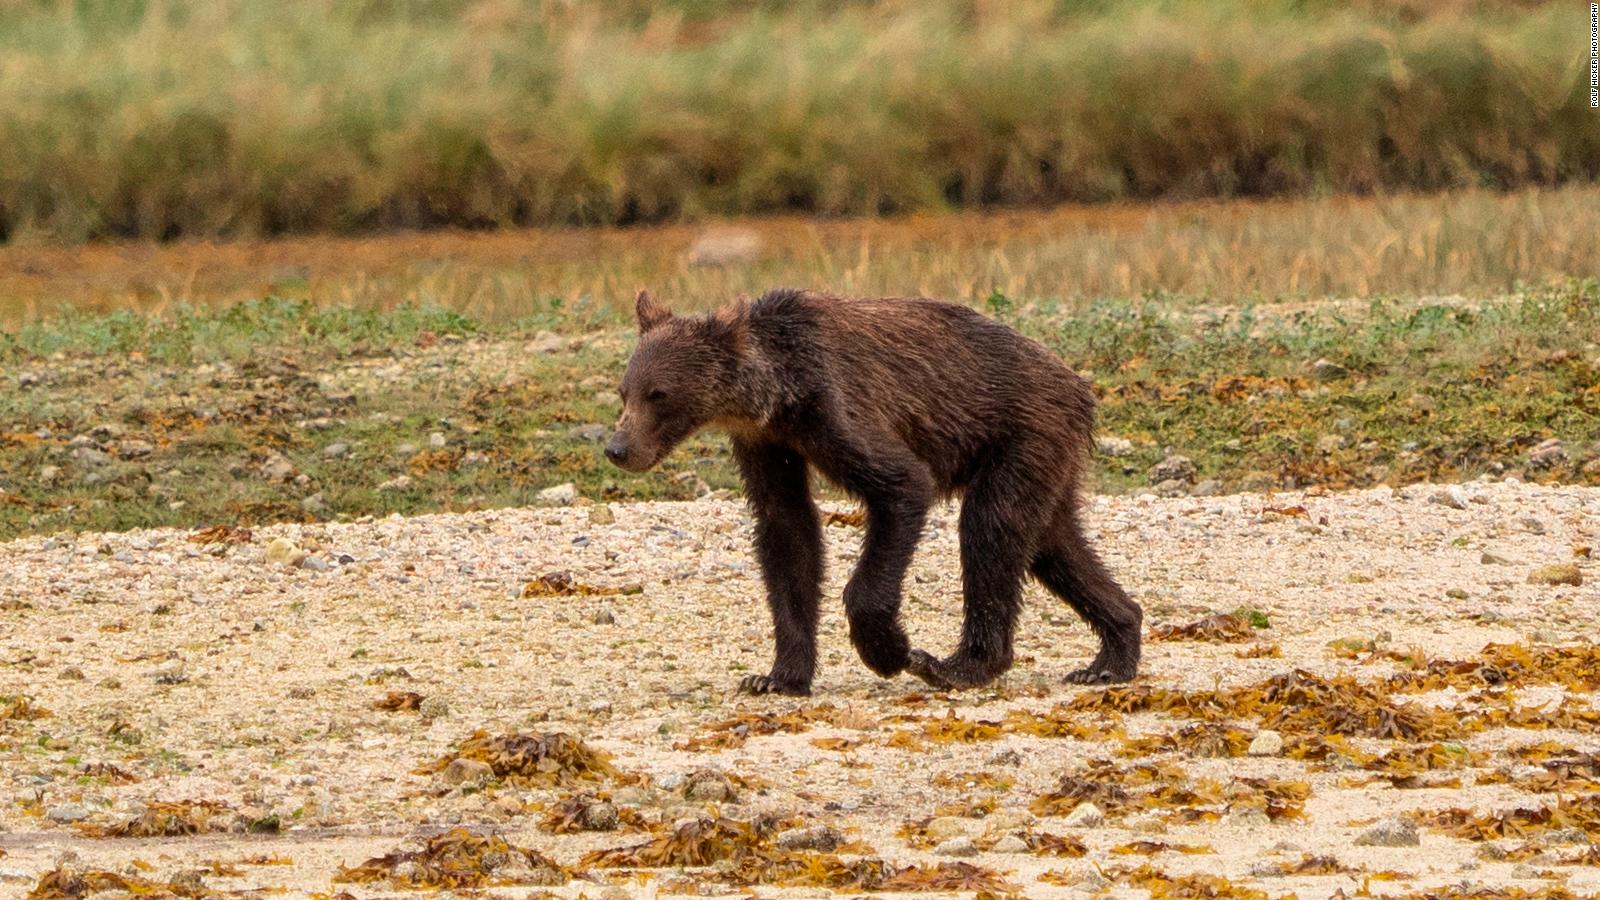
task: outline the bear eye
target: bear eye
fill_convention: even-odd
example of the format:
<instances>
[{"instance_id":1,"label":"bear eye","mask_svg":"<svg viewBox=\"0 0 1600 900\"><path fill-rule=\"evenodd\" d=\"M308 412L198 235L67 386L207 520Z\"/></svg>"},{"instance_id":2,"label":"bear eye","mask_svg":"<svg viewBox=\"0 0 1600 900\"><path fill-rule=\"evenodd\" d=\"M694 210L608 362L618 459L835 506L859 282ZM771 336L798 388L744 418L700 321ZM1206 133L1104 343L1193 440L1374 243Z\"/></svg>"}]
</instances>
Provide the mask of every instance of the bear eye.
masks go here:
<instances>
[{"instance_id":1,"label":"bear eye","mask_svg":"<svg viewBox=\"0 0 1600 900\"><path fill-rule=\"evenodd\" d=\"M646 400L650 402L659 402L666 399L667 393L660 389L653 389L646 394Z\"/></svg>"}]
</instances>

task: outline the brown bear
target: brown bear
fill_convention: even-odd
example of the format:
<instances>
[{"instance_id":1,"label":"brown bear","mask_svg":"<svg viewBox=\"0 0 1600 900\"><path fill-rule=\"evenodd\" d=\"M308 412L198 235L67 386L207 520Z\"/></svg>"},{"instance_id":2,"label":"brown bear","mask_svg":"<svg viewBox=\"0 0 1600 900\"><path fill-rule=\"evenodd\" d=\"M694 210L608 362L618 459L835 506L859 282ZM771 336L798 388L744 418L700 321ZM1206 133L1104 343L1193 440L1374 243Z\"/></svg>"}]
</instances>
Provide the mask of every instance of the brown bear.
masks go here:
<instances>
[{"instance_id":1,"label":"brown bear","mask_svg":"<svg viewBox=\"0 0 1600 900\"><path fill-rule=\"evenodd\" d=\"M823 533L809 485L811 468L861 501L866 509L862 554L843 592L851 641L868 667L885 678L906 670L939 689L983 686L1010 669L1022 579L1029 573L1076 610L1101 639L1099 652L1088 666L1065 677L1072 684L1131 680L1140 658L1142 614L1104 567L1082 532L1077 495L1091 441L1095 399L1089 384L1037 343L965 306L921 298L851 299L781 288L702 317L676 317L642 290L635 301L640 338L619 387L625 408L604 454L627 471L649 470L686 437L708 425L728 432L755 521L755 544L775 625L776 659L769 674L746 677L739 687L751 693L809 694L816 665L816 634L824 561ZM932 503L962 494L959 528L965 616L958 648L943 659L912 648L899 620L903 578Z\"/></svg>"}]
</instances>

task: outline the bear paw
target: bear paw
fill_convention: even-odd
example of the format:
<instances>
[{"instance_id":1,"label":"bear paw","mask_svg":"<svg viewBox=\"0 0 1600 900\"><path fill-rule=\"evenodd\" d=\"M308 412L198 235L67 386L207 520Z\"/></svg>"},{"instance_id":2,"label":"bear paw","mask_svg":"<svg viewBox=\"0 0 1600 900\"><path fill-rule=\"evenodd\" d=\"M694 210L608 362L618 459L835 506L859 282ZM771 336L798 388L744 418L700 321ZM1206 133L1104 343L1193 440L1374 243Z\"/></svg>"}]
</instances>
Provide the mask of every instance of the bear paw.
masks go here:
<instances>
[{"instance_id":1,"label":"bear paw","mask_svg":"<svg viewBox=\"0 0 1600 900\"><path fill-rule=\"evenodd\" d=\"M775 694L790 696L810 696L810 685L796 681L784 679L771 675L749 675L742 679L738 686L738 692L752 695Z\"/></svg>"}]
</instances>

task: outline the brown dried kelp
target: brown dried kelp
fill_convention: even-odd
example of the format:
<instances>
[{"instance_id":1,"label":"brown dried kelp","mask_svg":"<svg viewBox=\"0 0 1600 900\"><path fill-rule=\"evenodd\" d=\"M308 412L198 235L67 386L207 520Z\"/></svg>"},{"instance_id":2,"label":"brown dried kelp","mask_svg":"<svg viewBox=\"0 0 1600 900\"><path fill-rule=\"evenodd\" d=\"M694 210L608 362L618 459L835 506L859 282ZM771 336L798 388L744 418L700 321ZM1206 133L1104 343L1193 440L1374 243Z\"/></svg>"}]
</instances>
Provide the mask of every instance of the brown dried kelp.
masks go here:
<instances>
[{"instance_id":1,"label":"brown dried kelp","mask_svg":"<svg viewBox=\"0 0 1600 900\"><path fill-rule=\"evenodd\" d=\"M582 782L616 781L625 782L635 780L613 766L607 753L589 748L582 740L564 732L512 733L491 736L481 729L464 741L457 750L419 768L417 774L431 774L443 771L454 759L465 758L488 764L498 779L522 786L570 786Z\"/></svg>"},{"instance_id":2,"label":"brown dried kelp","mask_svg":"<svg viewBox=\"0 0 1600 900\"><path fill-rule=\"evenodd\" d=\"M521 885L550 885L566 883L569 876L564 869L535 850L514 846L498 835L481 835L459 827L427 839L418 850L397 850L354 867L342 869L334 878L335 883L384 884L396 888L436 890Z\"/></svg>"}]
</instances>

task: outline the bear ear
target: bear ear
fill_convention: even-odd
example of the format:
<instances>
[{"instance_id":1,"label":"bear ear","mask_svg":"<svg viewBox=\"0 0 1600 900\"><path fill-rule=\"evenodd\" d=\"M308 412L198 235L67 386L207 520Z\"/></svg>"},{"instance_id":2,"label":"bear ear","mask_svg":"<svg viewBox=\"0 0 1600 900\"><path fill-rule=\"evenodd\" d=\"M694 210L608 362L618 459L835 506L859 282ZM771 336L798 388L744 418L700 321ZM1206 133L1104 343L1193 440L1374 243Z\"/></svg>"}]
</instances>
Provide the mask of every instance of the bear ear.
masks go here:
<instances>
[{"instance_id":1,"label":"bear ear","mask_svg":"<svg viewBox=\"0 0 1600 900\"><path fill-rule=\"evenodd\" d=\"M659 326L673 317L671 311L664 306L655 301L648 291L641 289L636 296L635 307L638 320L639 332L643 334Z\"/></svg>"},{"instance_id":2,"label":"bear ear","mask_svg":"<svg viewBox=\"0 0 1600 900\"><path fill-rule=\"evenodd\" d=\"M746 295L739 295L733 304L719 309L710 315L710 321L716 330L727 339L737 354L742 356L745 348L750 300Z\"/></svg>"}]
</instances>

